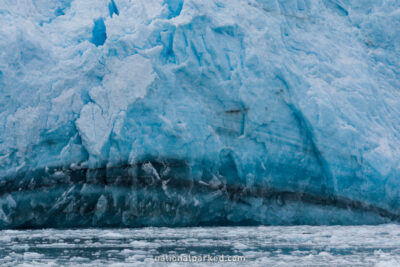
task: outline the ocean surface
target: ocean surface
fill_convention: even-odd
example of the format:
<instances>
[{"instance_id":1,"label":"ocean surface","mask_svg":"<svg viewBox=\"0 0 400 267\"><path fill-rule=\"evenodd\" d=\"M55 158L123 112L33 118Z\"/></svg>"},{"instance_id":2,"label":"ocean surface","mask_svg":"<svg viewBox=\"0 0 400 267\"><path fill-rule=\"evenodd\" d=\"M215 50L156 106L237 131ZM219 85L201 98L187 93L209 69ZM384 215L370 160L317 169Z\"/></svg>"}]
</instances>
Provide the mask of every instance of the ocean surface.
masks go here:
<instances>
[{"instance_id":1,"label":"ocean surface","mask_svg":"<svg viewBox=\"0 0 400 267\"><path fill-rule=\"evenodd\" d=\"M0 231L0 266L140 266L400 266L400 225L388 224L375 226L326 226L228 227L158 228L124 229L88 229L66 230L45 229L41 230L8 230Z\"/></svg>"}]
</instances>

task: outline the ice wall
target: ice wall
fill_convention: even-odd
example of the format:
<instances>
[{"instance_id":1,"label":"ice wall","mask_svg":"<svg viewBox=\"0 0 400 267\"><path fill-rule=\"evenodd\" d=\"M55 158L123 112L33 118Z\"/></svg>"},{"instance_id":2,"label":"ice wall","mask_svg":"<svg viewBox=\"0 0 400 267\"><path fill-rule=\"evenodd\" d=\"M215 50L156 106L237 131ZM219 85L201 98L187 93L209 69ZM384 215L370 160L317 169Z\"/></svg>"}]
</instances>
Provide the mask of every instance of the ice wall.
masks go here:
<instances>
[{"instance_id":1,"label":"ice wall","mask_svg":"<svg viewBox=\"0 0 400 267\"><path fill-rule=\"evenodd\" d=\"M398 220L400 213L400 3L396 0L377 1L321 0L272 1L214 0L58 0L0 0L0 227L107 225L185 225L208 224L288 224L373 223Z\"/></svg>"}]
</instances>

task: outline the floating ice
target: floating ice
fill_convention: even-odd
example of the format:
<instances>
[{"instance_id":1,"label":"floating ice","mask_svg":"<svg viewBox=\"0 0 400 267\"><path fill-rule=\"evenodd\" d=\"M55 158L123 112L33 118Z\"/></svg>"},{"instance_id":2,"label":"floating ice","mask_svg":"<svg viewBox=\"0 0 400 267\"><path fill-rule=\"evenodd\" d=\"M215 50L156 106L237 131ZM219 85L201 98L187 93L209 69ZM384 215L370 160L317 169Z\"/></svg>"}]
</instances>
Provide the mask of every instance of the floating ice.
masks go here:
<instances>
[{"instance_id":1,"label":"floating ice","mask_svg":"<svg viewBox=\"0 0 400 267\"><path fill-rule=\"evenodd\" d=\"M90 266L172 266L172 262L158 262L162 256L167 260L179 256L178 261L188 261L189 256L204 257L204 262L179 262L175 265L206 266L260 266L324 266L328 263L334 266L400 266L400 225L389 225L371 226L297 226L245 227L213 227L155 228L150 227L135 229L69 229L11 230L0 231L0 264L4 266L75 266L79 265ZM236 256L236 261L227 262L227 257ZM215 260L220 258L220 262L210 261L209 255Z\"/></svg>"}]
</instances>

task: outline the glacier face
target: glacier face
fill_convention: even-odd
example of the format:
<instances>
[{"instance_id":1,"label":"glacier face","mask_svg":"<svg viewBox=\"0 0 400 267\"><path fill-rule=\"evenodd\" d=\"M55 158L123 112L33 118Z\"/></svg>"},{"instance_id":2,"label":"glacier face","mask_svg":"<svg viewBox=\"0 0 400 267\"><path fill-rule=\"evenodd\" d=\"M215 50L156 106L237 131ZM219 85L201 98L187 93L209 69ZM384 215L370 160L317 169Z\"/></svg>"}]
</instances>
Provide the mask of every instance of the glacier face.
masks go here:
<instances>
[{"instance_id":1,"label":"glacier face","mask_svg":"<svg viewBox=\"0 0 400 267\"><path fill-rule=\"evenodd\" d=\"M299 0L205 0L58 0L0 0L0 213L0 228L16 227L67 226L254 224L356 224L385 222L400 219L400 5L399 1Z\"/></svg>"}]
</instances>

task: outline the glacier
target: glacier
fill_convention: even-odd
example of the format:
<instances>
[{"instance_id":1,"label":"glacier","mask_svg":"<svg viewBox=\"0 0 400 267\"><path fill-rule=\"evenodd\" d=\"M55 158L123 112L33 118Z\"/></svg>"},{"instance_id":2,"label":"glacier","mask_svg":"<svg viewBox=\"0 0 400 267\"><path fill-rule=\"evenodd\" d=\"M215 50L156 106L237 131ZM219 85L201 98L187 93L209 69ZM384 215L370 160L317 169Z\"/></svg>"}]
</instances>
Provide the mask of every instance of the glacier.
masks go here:
<instances>
[{"instance_id":1,"label":"glacier","mask_svg":"<svg viewBox=\"0 0 400 267\"><path fill-rule=\"evenodd\" d=\"M203 0L0 0L0 228L154 226L340 224L374 224L400 221L400 2L396 0Z\"/></svg>"}]
</instances>

